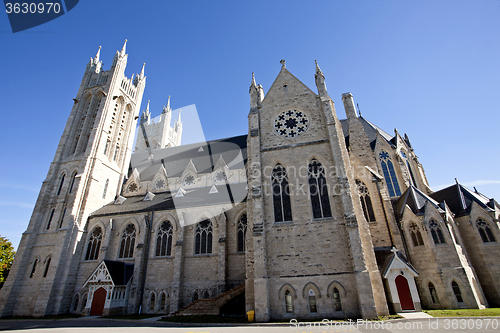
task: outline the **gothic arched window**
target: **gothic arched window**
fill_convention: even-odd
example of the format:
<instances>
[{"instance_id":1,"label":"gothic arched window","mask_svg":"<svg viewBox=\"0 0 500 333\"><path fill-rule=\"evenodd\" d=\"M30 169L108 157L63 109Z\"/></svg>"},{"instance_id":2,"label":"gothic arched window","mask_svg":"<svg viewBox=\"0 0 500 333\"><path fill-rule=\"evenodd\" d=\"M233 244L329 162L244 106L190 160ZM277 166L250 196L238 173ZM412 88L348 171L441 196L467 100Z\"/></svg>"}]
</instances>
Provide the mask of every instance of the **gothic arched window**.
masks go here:
<instances>
[{"instance_id":1,"label":"gothic arched window","mask_svg":"<svg viewBox=\"0 0 500 333\"><path fill-rule=\"evenodd\" d=\"M51 261L51 260L50 256L47 260L44 272L43 277L46 277L47 276Z\"/></svg>"},{"instance_id":2,"label":"gothic arched window","mask_svg":"<svg viewBox=\"0 0 500 333\"><path fill-rule=\"evenodd\" d=\"M113 158L114 162L115 160L116 162L119 152L120 149L118 143L115 147Z\"/></svg>"},{"instance_id":3,"label":"gothic arched window","mask_svg":"<svg viewBox=\"0 0 500 333\"><path fill-rule=\"evenodd\" d=\"M150 296L150 307L149 309L150 311L154 311L155 309L156 296L154 292L152 292Z\"/></svg>"},{"instance_id":4,"label":"gothic arched window","mask_svg":"<svg viewBox=\"0 0 500 333\"><path fill-rule=\"evenodd\" d=\"M67 207L65 207L63 211L63 213L60 219L59 226L59 228L63 228L62 227L64 221L64 218L66 213Z\"/></svg>"},{"instance_id":5,"label":"gothic arched window","mask_svg":"<svg viewBox=\"0 0 500 333\"><path fill-rule=\"evenodd\" d=\"M173 229L172 225L169 221L165 221L159 226L156 247L156 256L171 256L172 241Z\"/></svg>"},{"instance_id":6,"label":"gothic arched window","mask_svg":"<svg viewBox=\"0 0 500 333\"><path fill-rule=\"evenodd\" d=\"M435 304L439 304L439 301L437 293L435 288L432 282L429 282L428 289L429 287L429 292L431 296L432 303Z\"/></svg>"},{"instance_id":7,"label":"gothic arched window","mask_svg":"<svg viewBox=\"0 0 500 333\"><path fill-rule=\"evenodd\" d=\"M389 155L386 151L381 151L379 155L382 168L384 175L385 180L387 185L390 197L398 196L402 195L400 190L398 181L395 172L394 167Z\"/></svg>"},{"instance_id":8,"label":"gothic arched window","mask_svg":"<svg viewBox=\"0 0 500 333\"><path fill-rule=\"evenodd\" d=\"M377 221L375 219L374 212L370 196L369 191L365 183L360 180L356 179L356 183L360 197L360 199L364 214L365 217L368 222L373 222Z\"/></svg>"},{"instance_id":9,"label":"gothic arched window","mask_svg":"<svg viewBox=\"0 0 500 333\"><path fill-rule=\"evenodd\" d=\"M342 311L341 298L339 290L335 287L333 290L333 295L334 311L339 312L341 312Z\"/></svg>"},{"instance_id":10,"label":"gothic arched window","mask_svg":"<svg viewBox=\"0 0 500 333\"><path fill-rule=\"evenodd\" d=\"M210 298L209 293L207 290L203 293L203 299L209 299Z\"/></svg>"},{"instance_id":11,"label":"gothic arched window","mask_svg":"<svg viewBox=\"0 0 500 333\"><path fill-rule=\"evenodd\" d=\"M62 188L64 184L65 176L65 174L63 174L61 178L57 193L57 195L60 195Z\"/></svg>"},{"instance_id":12,"label":"gothic arched window","mask_svg":"<svg viewBox=\"0 0 500 333\"><path fill-rule=\"evenodd\" d=\"M213 231L212 224L209 220L205 220L198 223L196 228L195 235L195 254L208 254L212 253L212 245Z\"/></svg>"},{"instance_id":13,"label":"gothic arched window","mask_svg":"<svg viewBox=\"0 0 500 333\"><path fill-rule=\"evenodd\" d=\"M102 198L104 199L106 198L107 190L109 183L109 178L108 180L107 178L104 186Z\"/></svg>"},{"instance_id":14,"label":"gothic arched window","mask_svg":"<svg viewBox=\"0 0 500 333\"><path fill-rule=\"evenodd\" d=\"M435 244L445 244L445 241L443 233L440 226L439 225L435 220L430 220L429 225L431 232L432 237Z\"/></svg>"},{"instance_id":15,"label":"gothic arched window","mask_svg":"<svg viewBox=\"0 0 500 333\"><path fill-rule=\"evenodd\" d=\"M77 311L79 302L79 294L76 294L74 300L73 304L73 308L72 310L73 312Z\"/></svg>"},{"instance_id":16,"label":"gothic arched window","mask_svg":"<svg viewBox=\"0 0 500 333\"><path fill-rule=\"evenodd\" d=\"M478 231L480 235L483 242L484 243L492 242L496 242L495 238L489 226L483 219L479 218L476 223Z\"/></svg>"},{"instance_id":17,"label":"gothic arched window","mask_svg":"<svg viewBox=\"0 0 500 333\"><path fill-rule=\"evenodd\" d=\"M77 173L76 170L73 174L71 181L70 187L69 189L69 193L71 193L73 189Z\"/></svg>"},{"instance_id":18,"label":"gothic arched window","mask_svg":"<svg viewBox=\"0 0 500 333\"><path fill-rule=\"evenodd\" d=\"M312 209L314 218L332 217L327 185L324 168L318 160L314 159L308 164L308 169L309 187Z\"/></svg>"},{"instance_id":19,"label":"gothic arched window","mask_svg":"<svg viewBox=\"0 0 500 333\"><path fill-rule=\"evenodd\" d=\"M245 240L247 229L247 215L246 213L242 215L238 221L237 230L238 252L245 252L246 247Z\"/></svg>"},{"instance_id":20,"label":"gothic arched window","mask_svg":"<svg viewBox=\"0 0 500 333\"><path fill-rule=\"evenodd\" d=\"M55 209L52 209L52 210L49 217L46 229L48 229L46 230L50 229L51 224L55 211Z\"/></svg>"},{"instance_id":21,"label":"gothic arched window","mask_svg":"<svg viewBox=\"0 0 500 333\"><path fill-rule=\"evenodd\" d=\"M412 222L409 228L410 230L411 236L413 243L414 246L419 246L424 245L424 242L421 233L417 224L413 222Z\"/></svg>"},{"instance_id":22,"label":"gothic arched window","mask_svg":"<svg viewBox=\"0 0 500 333\"><path fill-rule=\"evenodd\" d=\"M285 293L285 312L288 313L293 313L293 306L292 295L290 291L288 289Z\"/></svg>"},{"instance_id":23,"label":"gothic arched window","mask_svg":"<svg viewBox=\"0 0 500 333\"><path fill-rule=\"evenodd\" d=\"M122 234L120 248L119 258L131 258L133 257L134 249L136 234L136 229L134 225L135 224L129 223L125 229Z\"/></svg>"},{"instance_id":24,"label":"gothic arched window","mask_svg":"<svg viewBox=\"0 0 500 333\"><path fill-rule=\"evenodd\" d=\"M199 296L198 297L198 293L196 290L193 294L193 298L192 296L193 302L197 300L198 300Z\"/></svg>"},{"instance_id":25,"label":"gothic arched window","mask_svg":"<svg viewBox=\"0 0 500 333\"><path fill-rule=\"evenodd\" d=\"M34 276L37 266L39 260L37 259L36 258L33 264L32 269L32 270L30 274L30 278L32 278Z\"/></svg>"},{"instance_id":26,"label":"gothic arched window","mask_svg":"<svg viewBox=\"0 0 500 333\"><path fill-rule=\"evenodd\" d=\"M463 303L464 301L462 295L461 296L461 291L458 285L454 280L452 283L452 288L455 296L458 303Z\"/></svg>"},{"instance_id":27,"label":"gothic arched window","mask_svg":"<svg viewBox=\"0 0 500 333\"><path fill-rule=\"evenodd\" d=\"M309 289L308 294L308 299L309 309L310 313L317 313L317 307L316 296L313 290L314 289Z\"/></svg>"},{"instance_id":28,"label":"gothic arched window","mask_svg":"<svg viewBox=\"0 0 500 333\"><path fill-rule=\"evenodd\" d=\"M97 226L98 227L94 228L90 236L89 240L87 244L87 249L86 253L85 260L94 260L98 259L98 256L101 244L102 236L102 231L101 227Z\"/></svg>"},{"instance_id":29,"label":"gothic arched window","mask_svg":"<svg viewBox=\"0 0 500 333\"><path fill-rule=\"evenodd\" d=\"M160 298L160 311L164 311L166 307L166 296L165 292L162 292Z\"/></svg>"},{"instance_id":30,"label":"gothic arched window","mask_svg":"<svg viewBox=\"0 0 500 333\"><path fill-rule=\"evenodd\" d=\"M277 164L274 168L272 172L271 179L273 200L274 214L275 222L292 222L292 216L290 200L290 192L287 174L285 168L281 164Z\"/></svg>"}]
</instances>

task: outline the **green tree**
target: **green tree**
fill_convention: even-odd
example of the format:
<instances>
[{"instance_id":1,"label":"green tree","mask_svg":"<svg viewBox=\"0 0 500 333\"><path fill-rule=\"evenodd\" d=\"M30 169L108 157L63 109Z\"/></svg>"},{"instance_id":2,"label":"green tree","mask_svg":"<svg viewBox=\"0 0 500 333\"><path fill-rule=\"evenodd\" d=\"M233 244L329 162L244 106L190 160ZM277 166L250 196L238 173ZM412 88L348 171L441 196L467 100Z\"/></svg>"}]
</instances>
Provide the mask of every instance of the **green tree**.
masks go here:
<instances>
[{"instance_id":1,"label":"green tree","mask_svg":"<svg viewBox=\"0 0 500 333\"><path fill-rule=\"evenodd\" d=\"M0 236L0 288L2 287L9 273L12 263L14 259L15 253L14 249L11 243L7 238Z\"/></svg>"}]
</instances>

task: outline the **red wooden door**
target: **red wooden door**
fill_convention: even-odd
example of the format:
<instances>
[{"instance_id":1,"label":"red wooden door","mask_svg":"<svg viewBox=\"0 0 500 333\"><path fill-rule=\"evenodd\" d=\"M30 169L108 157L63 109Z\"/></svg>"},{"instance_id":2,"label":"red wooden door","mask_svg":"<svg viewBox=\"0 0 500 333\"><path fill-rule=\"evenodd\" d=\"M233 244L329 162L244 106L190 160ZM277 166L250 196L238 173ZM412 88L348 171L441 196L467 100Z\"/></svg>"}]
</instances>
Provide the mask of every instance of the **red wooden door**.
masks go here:
<instances>
[{"instance_id":1,"label":"red wooden door","mask_svg":"<svg viewBox=\"0 0 500 333\"><path fill-rule=\"evenodd\" d=\"M414 310L414 307L412 298L407 280L404 276L400 275L398 275L395 280L397 290L400 302L401 308L403 310Z\"/></svg>"},{"instance_id":2,"label":"red wooden door","mask_svg":"<svg viewBox=\"0 0 500 333\"><path fill-rule=\"evenodd\" d=\"M105 303L107 291L102 287L99 287L94 293L91 307L90 314L92 316L101 316L103 312L103 310Z\"/></svg>"}]
</instances>

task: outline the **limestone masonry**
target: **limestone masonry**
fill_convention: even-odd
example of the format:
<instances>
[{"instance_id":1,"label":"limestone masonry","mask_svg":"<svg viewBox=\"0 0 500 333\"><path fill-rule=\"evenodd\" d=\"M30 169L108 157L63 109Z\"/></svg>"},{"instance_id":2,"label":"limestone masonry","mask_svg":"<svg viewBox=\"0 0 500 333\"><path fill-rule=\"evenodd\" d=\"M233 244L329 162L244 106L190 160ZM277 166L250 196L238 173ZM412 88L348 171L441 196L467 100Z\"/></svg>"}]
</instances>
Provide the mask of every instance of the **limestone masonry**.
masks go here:
<instances>
[{"instance_id":1,"label":"limestone masonry","mask_svg":"<svg viewBox=\"0 0 500 333\"><path fill-rule=\"evenodd\" d=\"M423 169L406 134L388 134L357 113L351 93L341 95L347 119L339 119L317 62L315 75L317 92L312 91L288 71L283 60L278 76L266 94L252 75L247 135L181 146L182 122L180 117L171 125L170 97L157 122L152 121L149 106L139 115L146 80L144 70L128 79L124 74L127 61L126 41L107 71L101 69L100 51L89 61L69 117L8 278L0 292L0 316L43 316L67 313L98 315L153 313L169 315L213 314L242 314L254 310L256 321L298 318L373 318L393 312L433 309L500 307L500 258L499 203L458 183L436 192L430 188ZM138 131L135 149L133 143L136 126Z\"/></svg>"}]
</instances>

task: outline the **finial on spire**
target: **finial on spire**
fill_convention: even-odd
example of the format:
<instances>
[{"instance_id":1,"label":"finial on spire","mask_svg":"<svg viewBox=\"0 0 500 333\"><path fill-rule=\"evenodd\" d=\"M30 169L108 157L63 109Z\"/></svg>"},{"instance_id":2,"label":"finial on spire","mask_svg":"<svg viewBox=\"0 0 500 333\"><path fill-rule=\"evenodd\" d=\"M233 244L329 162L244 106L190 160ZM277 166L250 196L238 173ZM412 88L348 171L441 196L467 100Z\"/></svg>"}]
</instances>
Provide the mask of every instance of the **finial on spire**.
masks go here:
<instances>
[{"instance_id":1,"label":"finial on spire","mask_svg":"<svg viewBox=\"0 0 500 333\"><path fill-rule=\"evenodd\" d=\"M99 46L98 50L96 54L96 55L93 60L94 64L97 64L99 62L100 54L101 46Z\"/></svg>"},{"instance_id":2,"label":"finial on spire","mask_svg":"<svg viewBox=\"0 0 500 333\"><path fill-rule=\"evenodd\" d=\"M145 63L143 63L143 65L142 69L140 73L140 77L144 77L144 75Z\"/></svg>"},{"instance_id":3,"label":"finial on spire","mask_svg":"<svg viewBox=\"0 0 500 333\"><path fill-rule=\"evenodd\" d=\"M316 74L320 74L323 75L323 74L318 64L317 60L315 60L316 70Z\"/></svg>"},{"instance_id":4,"label":"finial on spire","mask_svg":"<svg viewBox=\"0 0 500 333\"><path fill-rule=\"evenodd\" d=\"M281 67L286 69L286 62L283 58L280 62L280 64L283 66Z\"/></svg>"},{"instance_id":5,"label":"finial on spire","mask_svg":"<svg viewBox=\"0 0 500 333\"><path fill-rule=\"evenodd\" d=\"M181 121L181 110L179 110L179 112L177 122L180 123Z\"/></svg>"},{"instance_id":6,"label":"finial on spire","mask_svg":"<svg viewBox=\"0 0 500 333\"><path fill-rule=\"evenodd\" d=\"M170 97L171 97L169 94L168 98L167 105L163 107L163 109L162 113L164 114L171 111L170 102Z\"/></svg>"},{"instance_id":7,"label":"finial on spire","mask_svg":"<svg viewBox=\"0 0 500 333\"><path fill-rule=\"evenodd\" d=\"M150 100L148 100L146 110L146 112L149 112L149 108Z\"/></svg>"},{"instance_id":8,"label":"finial on spire","mask_svg":"<svg viewBox=\"0 0 500 333\"><path fill-rule=\"evenodd\" d=\"M257 86L256 83L255 79L254 72L252 72L252 78L251 87L255 87Z\"/></svg>"},{"instance_id":9,"label":"finial on spire","mask_svg":"<svg viewBox=\"0 0 500 333\"><path fill-rule=\"evenodd\" d=\"M123 57L124 56L126 51L126 46L127 40L126 38L124 44L120 53Z\"/></svg>"}]
</instances>

